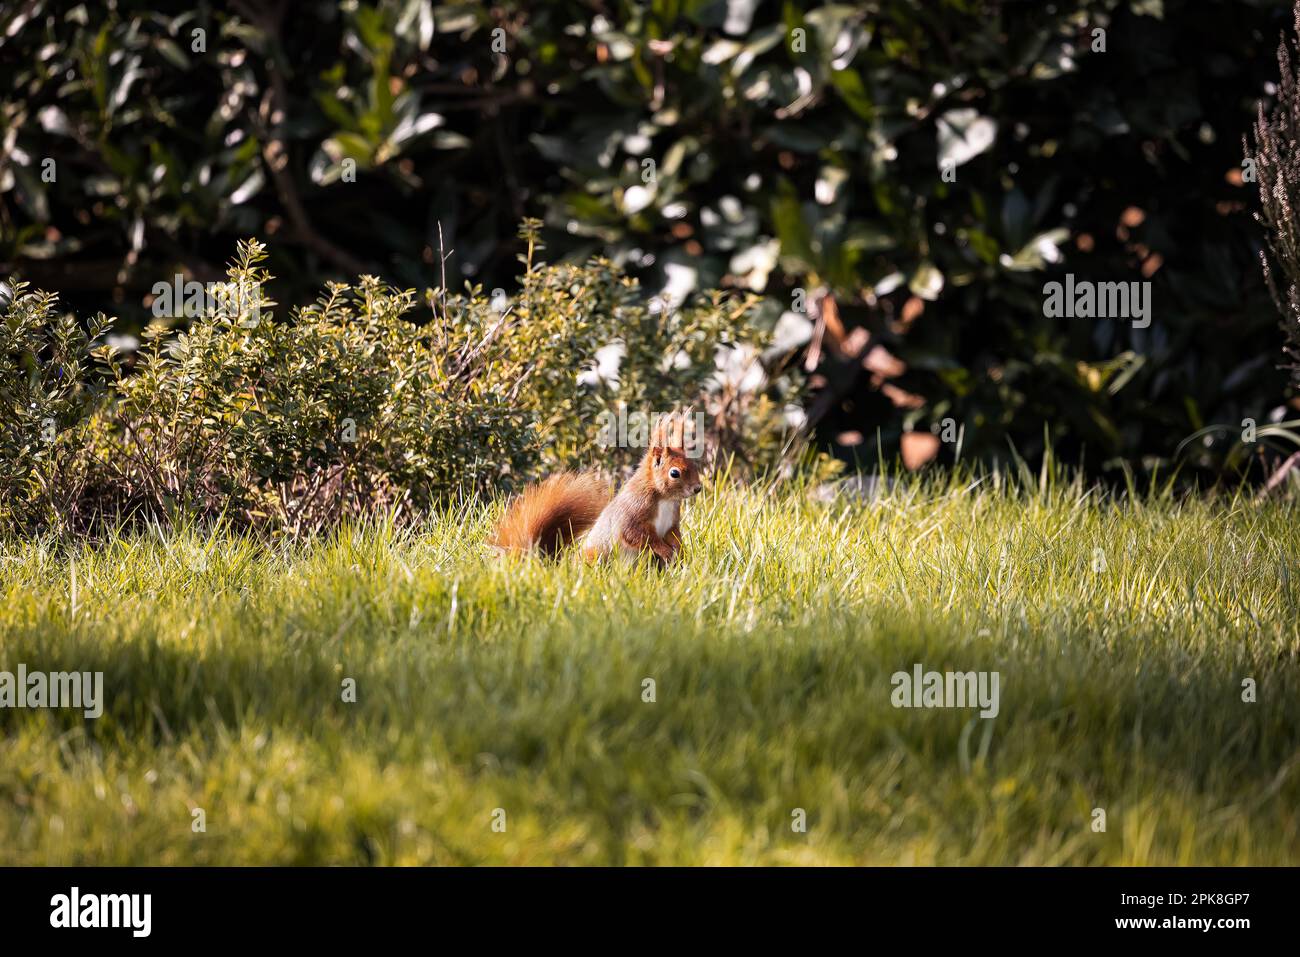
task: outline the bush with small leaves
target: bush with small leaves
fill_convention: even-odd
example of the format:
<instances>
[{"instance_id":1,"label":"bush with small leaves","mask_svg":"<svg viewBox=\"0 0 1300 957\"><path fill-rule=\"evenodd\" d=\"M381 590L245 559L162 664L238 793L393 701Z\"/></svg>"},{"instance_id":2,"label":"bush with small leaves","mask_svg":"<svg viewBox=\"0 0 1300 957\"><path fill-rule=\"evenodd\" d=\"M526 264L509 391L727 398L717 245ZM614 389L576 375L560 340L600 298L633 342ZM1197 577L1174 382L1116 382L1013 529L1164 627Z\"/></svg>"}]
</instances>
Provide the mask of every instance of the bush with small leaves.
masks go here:
<instances>
[{"instance_id":1,"label":"bush with small leaves","mask_svg":"<svg viewBox=\"0 0 1300 957\"><path fill-rule=\"evenodd\" d=\"M113 450L104 460L114 486L129 501L158 516L182 512L297 533L317 529L340 519L390 508L400 513L427 507L453 492L486 489L526 466L535 442L528 419L501 390L486 389L466 375L469 341L448 342L441 327L411 321L415 292L395 290L368 276L354 285L331 283L315 304L292 311L288 321L276 321L265 293L269 280L264 246L254 240L242 243L227 285L229 306L195 318L185 333L153 335L132 375L116 369Z\"/></svg>"},{"instance_id":2,"label":"bush with small leaves","mask_svg":"<svg viewBox=\"0 0 1300 957\"><path fill-rule=\"evenodd\" d=\"M769 381L748 314L754 300L713 293L675 304L648 302L635 282L609 261L546 265L536 262L538 222L524 224L528 244L520 295L509 304L478 289L428 291L426 314L413 290L397 290L368 275L353 284L329 283L317 302L275 318L264 245L253 239L240 243L236 260L183 330L151 325L142 348L129 365L99 341L110 325L101 315L83 332L72 316L54 316L54 296L18 289L4 332L5 465L0 480L12 494L0 518L8 527L91 527L97 520L217 521L296 536L381 510L406 518L463 495L505 492L551 468L592 467L615 472L636 462L641 447L602 445L602 413L617 414L620 404L647 415L692 405L707 414L707 438L715 452L726 451L742 476L777 464L800 443L764 390L794 395L799 385L788 373ZM602 370L601 350L621 349L617 371ZM736 354L746 358L744 384L728 372ZM734 454L749 447L762 456Z\"/></svg>"},{"instance_id":3,"label":"bush with small leaves","mask_svg":"<svg viewBox=\"0 0 1300 957\"><path fill-rule=\"evenodd\" d=\"M752 320L757 297L709 292L674 301L661 297L647 298L637 282L608 260L596 259L584 264L538 265L540 222L526 219L520 233L527 246L518 296L512 302L491 301L479 286L446 300L439 320L448 324L450 337L466 323L484 337L477 365L499 379L521 408L531 414L544 441L541 460L546 468L600 466L615 472L633 466L645 449L635 444L602 444L602 422L636 413L648 417L688 407L705 414L706 433L703 437L714 461L721 452L746 475L776 466L802 442L799 431L771 412L770 391L797 401L802 380L777 354L764 361L760 351L770 343ZM763 437L752 434L756 412L763 411Z\"/></svg>"},{"instance_id":4,"label":"bush with small leaves","mask_svg":"<svg viewBox=\"0 0 1300 957\"><path fill-rule=\"evenodd\" d=\"M56 294L30 290L25 282L5 286L5 304L0 309L0 528L9 525L63 527L75 524L85 503L91 460L88 451L93 427L92 414L103 398L106 381L103 352L93 343L108 330L111 322L99 313L84 330L72 315L58 312Z\"/></svg>"}]
</instances>

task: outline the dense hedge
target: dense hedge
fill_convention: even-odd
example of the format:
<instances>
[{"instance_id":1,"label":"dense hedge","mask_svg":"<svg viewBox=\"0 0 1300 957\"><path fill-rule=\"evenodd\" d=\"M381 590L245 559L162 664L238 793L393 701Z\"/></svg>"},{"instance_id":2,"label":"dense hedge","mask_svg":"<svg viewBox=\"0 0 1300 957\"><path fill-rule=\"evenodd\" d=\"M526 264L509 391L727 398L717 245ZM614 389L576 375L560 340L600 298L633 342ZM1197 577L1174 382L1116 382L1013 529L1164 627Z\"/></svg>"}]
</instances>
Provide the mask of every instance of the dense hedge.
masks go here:
<instances>
[{"instance_id":1,"label":"dense hedge","mask_svg":"<svg viewBox=\"0 0 1300 957\"><path fill-rule=\"evenodd\" d=\"M325 280L371 271L402 287L439 283L441 226L451 287L466 279L514 294L519 220L543 216L552 256L606 255L655 288L735 286L766 295L761 324L803 303L828 321L814 332L812 416L842 455L893 454L905 429L920 431L910 453L919 462L935 451L926 429L959 426L963 456L1038 455L1045 444L1094 468L1167 462L1184 436L1211 422L1266 421L1285 398L1277 317L1260 280L1252 184L1242 182L1243 135L1276 67L1273 53L1288 11L1265 0L1063 0L1040 2L878 0L851 5L703 0L610 3L247 2L158 13L148 3L121 0L105 9L41 2L7 5L0 19L0 272L13 271L90 312L104 308L137 322L152 287L179 269L210 281L238 237L261 234L277 242L276 270L288 301L302 301ZM1153 282L1151 326L1045 317L1042 284L1069 272L1084 280ZM809 329L788 317L781 333L797 341ZM1213 466L1217 450L1196 444L1198 463Z\"/></svg>"},{"instance_id":2,"label":"dense hedge","mask_svg":"<svg viewBox=\"0 0 1300 957\"><path fill-rule=\"evenodd\" d=\"M93 531L122 522L223 521L292 536L361 516L411 517L462 495L504 492L547 471L596 465L629 468L643 455L647 439L637 417L689 405L699 414L691 450L739 477L778 470L805 451L777 396L799 401L799 379L752 329L750 296L694 294L673 310L657 309L617 266L597 259L583 266L541 263L536 221L524 224L527 243L518 295L506 306L477 286L459 294L436 289L424 301L368 275L351 284L330 283L314 302L277 315L264 245L243 241L224 281L187 296L185 329L150 326L144 346L124 358L102 313L83 325L60 310L54 296L17 284L0 307L0 532ZM616 335L623 347L617 370L601 362L601 350ZM573 364L599 371L574 388Z\"/></svg>"}]
</instances>

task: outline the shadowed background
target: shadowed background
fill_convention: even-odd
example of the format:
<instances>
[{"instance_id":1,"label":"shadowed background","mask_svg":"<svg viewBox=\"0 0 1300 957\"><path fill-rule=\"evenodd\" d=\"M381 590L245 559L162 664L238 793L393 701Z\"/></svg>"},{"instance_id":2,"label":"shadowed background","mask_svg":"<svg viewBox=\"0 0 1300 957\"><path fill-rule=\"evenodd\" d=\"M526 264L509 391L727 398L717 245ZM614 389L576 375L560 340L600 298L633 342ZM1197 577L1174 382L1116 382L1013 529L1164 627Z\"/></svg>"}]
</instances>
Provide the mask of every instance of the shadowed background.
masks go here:
<instances>
[{"instance_id":1,"label":"shadowed background","mask_svg":"<svg viewBox=\"0 0 1300 957\"><path fill-rule=\"evenodd\" d=\"M207 5L11 3L0 16L0 269L57 292L81 314L105 308L129 331L147 322L152 286L177 274L219 280L239 238L255 235L271 244L278 302L308 303L326 280L368 272L419 289L441 282L439 226L450 287L517 288L520 220L539 216L551 259L609 256L657 292L721 286L764 294L754 320L808 346L809 414L825 449L865 465L901 452L910 465L952 460L956 449L931 437L947 418L961 430L963 458L1041 457L1044 448L1101 476L1181 462L1187 474L1220 475L1242 419L1291 419L1277 317L1260 276L1256 186L1242 180L1243 136L1278 70L1273 54L1289 15L1273 2L993 2L722 2L441 4L408 2ZM1042 284L1069 272L1084 280L1152 282L1152 325L1144 330L1117 321L1045 319ZM1232 428L1225 438L1174 454L1188 434L1216 422Z\"/></svg>"}]
</instances>

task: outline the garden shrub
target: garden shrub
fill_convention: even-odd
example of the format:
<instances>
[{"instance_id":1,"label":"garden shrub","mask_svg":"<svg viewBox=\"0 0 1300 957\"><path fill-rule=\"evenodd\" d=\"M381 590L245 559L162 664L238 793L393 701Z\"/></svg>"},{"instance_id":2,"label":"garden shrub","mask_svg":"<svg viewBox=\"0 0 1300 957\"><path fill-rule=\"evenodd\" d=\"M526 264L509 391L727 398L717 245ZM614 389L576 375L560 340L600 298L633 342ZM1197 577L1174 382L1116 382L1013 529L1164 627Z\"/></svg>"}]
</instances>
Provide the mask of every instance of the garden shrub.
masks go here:
<instances>
[{"instance_id":1,"label":"garden shrub","mask_svg":"<svg viewBox=\"0 0 1300 957\"><path fill-rule=\"evenodd\" d=\"M57 526L76 521L87 498L91 461L87 454L93 429L92 414L104 396L107 379L94 342L107 332L110 322L100 313L84 329L71 315L59 313L56 294L32 290L23 282L14 283L0 321L0 526Z\"/></svg>"},{"instance_id":2,"label":"garden shrub","mask_svg":"<svg viewBox=\"0 0 1300 957\"><path fill-rule=\"evenodd\" d=\"M709 292L676 303L664 297L647 298L636 281L607 259L595 259L585 265L561 264L536 269L540 223L529 219L521 232L527 243L519 294L514 300L485 298L480 286L449 302L451 314L470 318L475 327L503 326L494 337L493 359L514 387L520 405L532 414L546 440L541 459L550 468L598 463L609 469L626 469L638 460L644 448L634 445L607 445L602 438L601 422L638 415L646 418L687 406L705 414L708 449L740 458L741 470L771 467L782 458L778 446L797 439L797 430L788 426L767 389L745 386L757 380L794 402L801 382L795 371L782 368L779 355L771 371L764 366L760 352L770 339L752 322L757 297ZM574 389L574 369L583 371L581 387Z\"/></svg>"},{"instance_id":3,"label":"garden shrub","mask_svg":"<svg viewBox=\"0 0 1300 957\"><path fill-rule=\"evenodd\" d=\"M752 299L711 293L675 305L648 301L635 282L610 262L541 265L536 222L525 226L524 276L513 302L470 285L461 293L430 289L421 305L414 290L398 290L369 275L352 284L330 283L316 302L275 317L263 243L242 241L225 283L213 286L214 298L175 330L155 321L136 355L123 356L103 342L112 323L100 315L84 333L70 315L56 315L53 295L21 292L5 313L4 423L6 508L0 517L10 527L87 527L102 518L214 519L296 535L381 509L409 517L458 495L508 490L550 468L594 467L615 471L631 466L642 449L602 446L602 413L617 414L620 405L647 415L689 405L707 413L709 447L714 450L757 449L739 460L740 472L773 466L797 449L799 434L785 426L779 395L797 397L798 381L788 372L769 382L749 315ZM743 356L743 384L727 372ZM609 350L622 351L615 371L609 364Z\"/></svg>"},{"instance_id":4,"label":"garden shrub","mask_svg":"<svg viewBox=\"0 0 1300 957\"><path fill-rule=\"evenodd\" d=\"M256 525L269 519L278 528L299 531L379 508L423 508L451 489L481 489L523 463L529 442L526 417L501 394L478 389L453 373L435 327L409 321L416 304L414 291L397 291L368 276L353 285L331 283L315 304L293 310L288 322L276 321L265 293L272 276L261 266L267 255L260 242L244 242L230 274L231 306L195 318L185 332L152 335L131 375L116 370L113 451L102 459L113 484L129 501L157 514L180 512L209 517L222 514Z\"/></svg>"}]
</instances>

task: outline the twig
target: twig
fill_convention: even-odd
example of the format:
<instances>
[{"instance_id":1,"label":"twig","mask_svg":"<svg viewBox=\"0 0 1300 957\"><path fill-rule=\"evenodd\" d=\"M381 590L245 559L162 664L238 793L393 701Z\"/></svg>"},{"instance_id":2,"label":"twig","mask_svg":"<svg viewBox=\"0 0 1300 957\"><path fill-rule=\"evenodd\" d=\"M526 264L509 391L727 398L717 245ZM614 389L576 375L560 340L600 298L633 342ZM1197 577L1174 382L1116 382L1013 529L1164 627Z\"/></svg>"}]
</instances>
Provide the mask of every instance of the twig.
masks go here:
<instances>
[{"instance_id":1,"label":"twig","mask_svg":"<svg viewBox=\"0 0 1300 957\"><path fill-rule=\"evenodd\" d=\"M1275 470L1257 496L1260 500L1265 498L1282 483L1290 472L1300 466L1300 451L1293 453Z\"/></svg>"}]
</instances>

